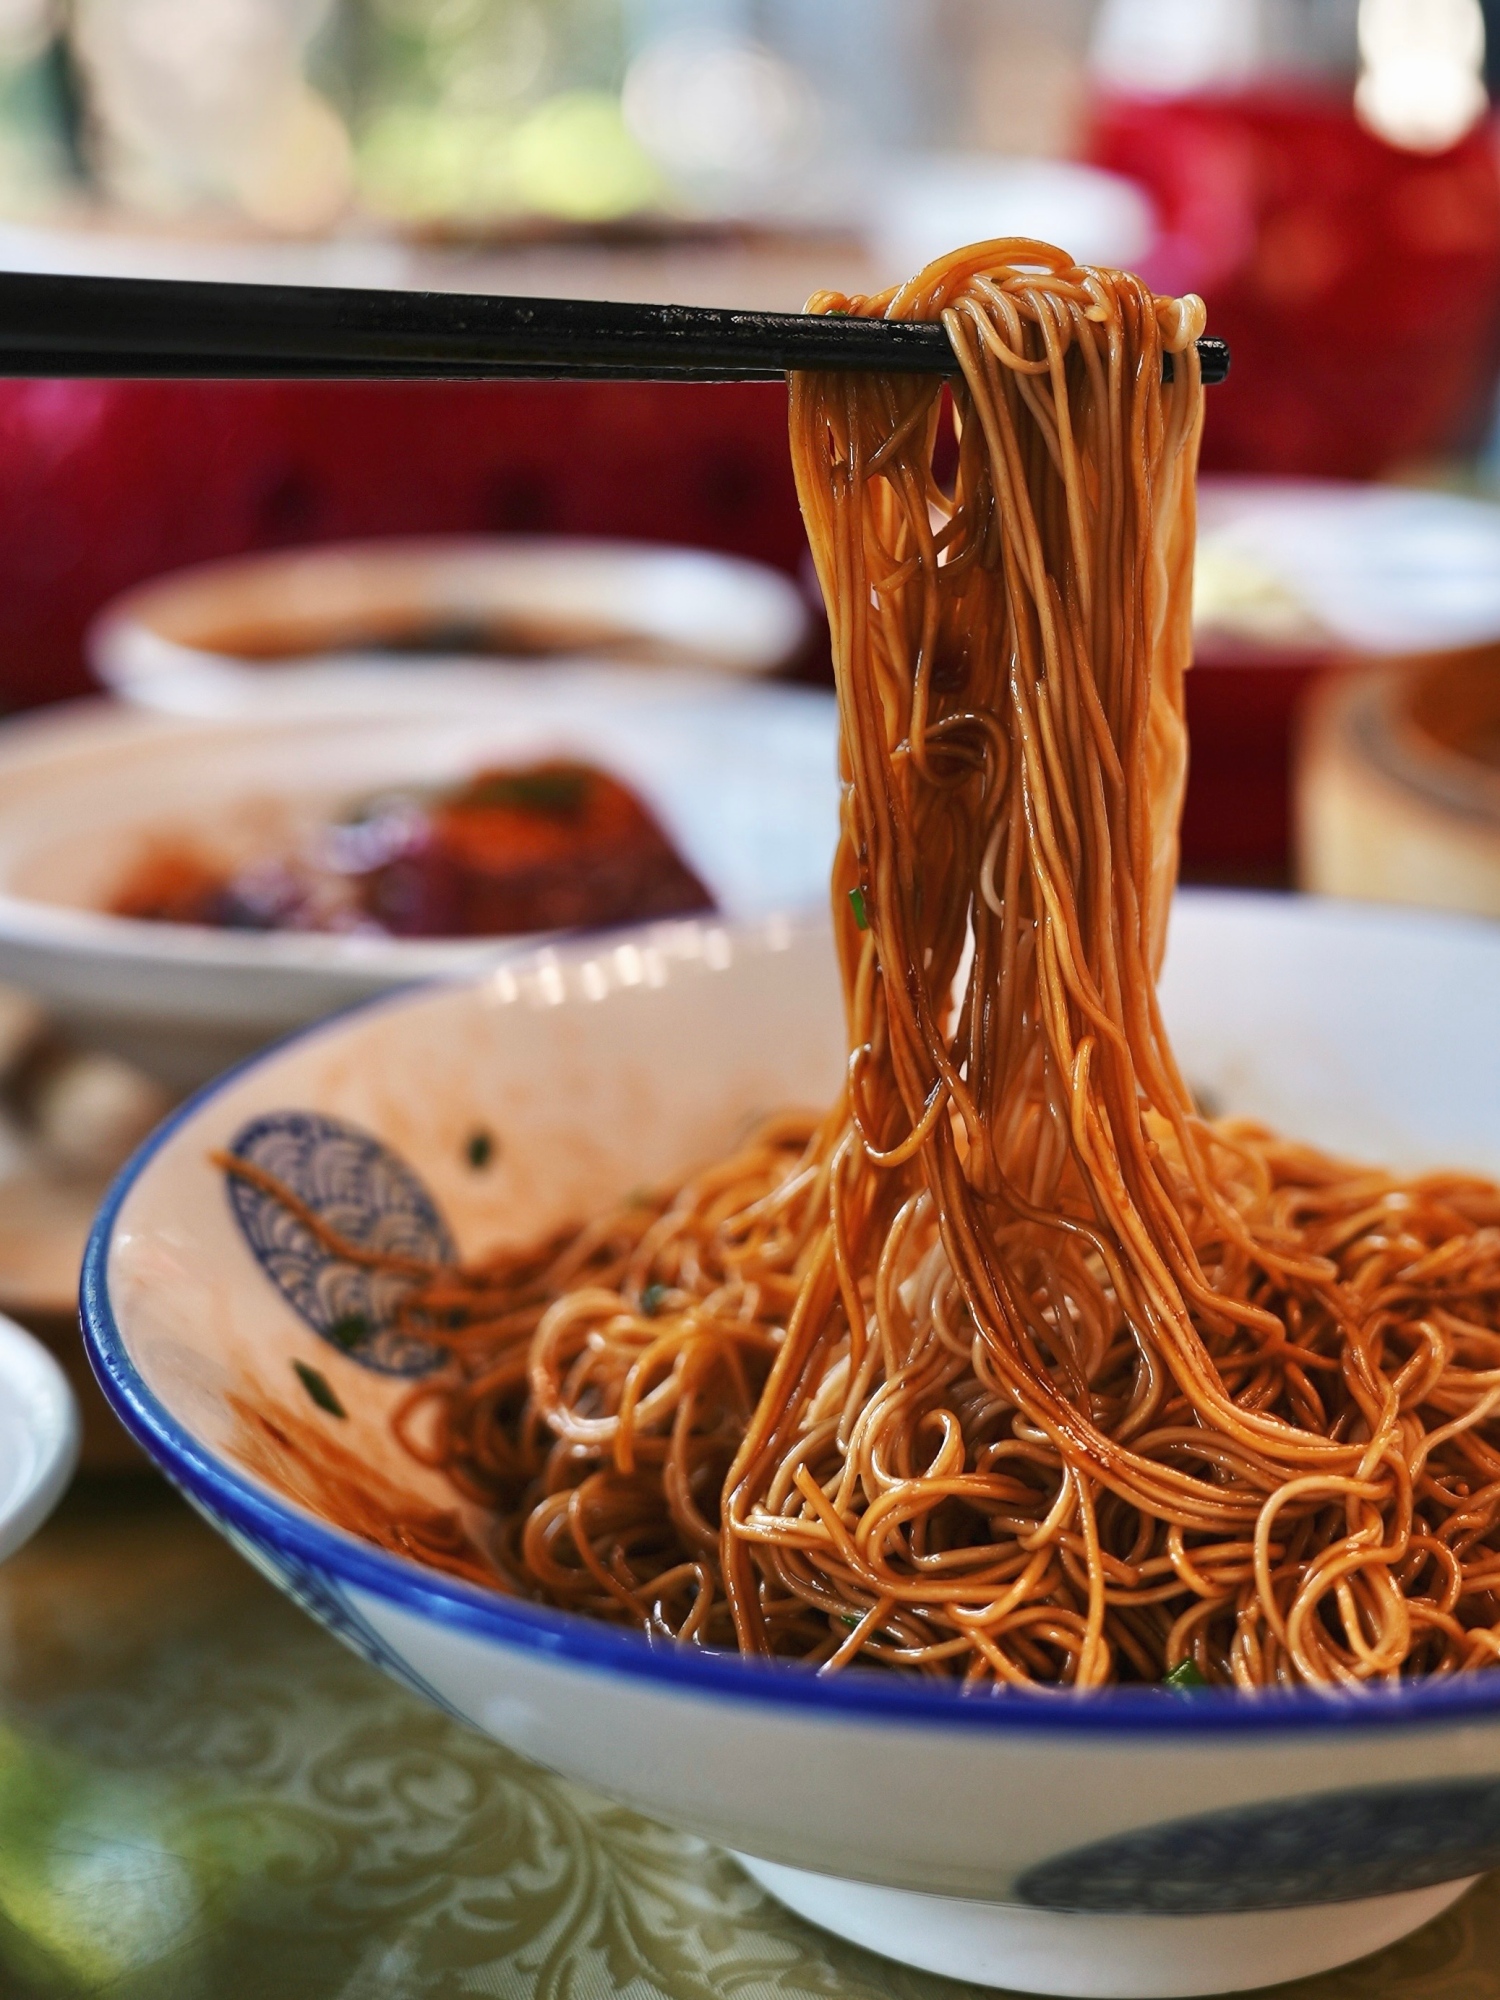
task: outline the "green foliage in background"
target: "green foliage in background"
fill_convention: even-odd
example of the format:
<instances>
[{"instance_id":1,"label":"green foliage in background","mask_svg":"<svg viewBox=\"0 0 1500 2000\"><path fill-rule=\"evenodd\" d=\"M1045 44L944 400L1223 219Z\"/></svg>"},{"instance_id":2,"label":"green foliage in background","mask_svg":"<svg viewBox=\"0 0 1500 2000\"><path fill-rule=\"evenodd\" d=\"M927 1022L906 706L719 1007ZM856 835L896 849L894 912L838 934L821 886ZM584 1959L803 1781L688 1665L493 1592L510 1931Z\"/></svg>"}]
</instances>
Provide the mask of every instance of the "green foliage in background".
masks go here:
<instances>
[{"instance_id":1,"label":"green foliage in background","mask_svg":"<svg viewBox=\"0 0 1500 2000\"><path fill-rule=\"evenodd\" d=\"M658 203L665 194L658 171L626 129L617 98L626 55L620 9L615 0L360 0L344 40L351 50L357 173L361 197L374 212L417 223L483 224L530 215L586 224L614 220Z\"/></svg>"}]
</instances>

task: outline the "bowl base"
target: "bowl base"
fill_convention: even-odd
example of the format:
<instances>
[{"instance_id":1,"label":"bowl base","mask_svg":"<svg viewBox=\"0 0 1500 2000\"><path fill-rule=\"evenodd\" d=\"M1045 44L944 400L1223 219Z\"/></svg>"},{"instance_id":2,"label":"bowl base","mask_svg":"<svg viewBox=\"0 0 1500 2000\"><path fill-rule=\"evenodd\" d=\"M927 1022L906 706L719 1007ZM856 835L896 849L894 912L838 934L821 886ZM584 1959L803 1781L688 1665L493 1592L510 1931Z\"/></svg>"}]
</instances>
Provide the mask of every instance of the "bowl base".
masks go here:
<instances>
[{"instance_id":1,"label":"bowl base","mask_svg":"<svg viewBox=\"0 0 1500 2000\"><path fill-rule=\"evenodd\" d=\"M907 1965L962 1981L1078 2000L1157 2000L1240 1991L1314 1975L1381 1949L1436 1917L1464 1893L1473 1878L1365 1900L1310 1907L1208 1915L1099 1915L1048 1911L917 1892L840 1879L737 1854L736 1858L757 1883L795 1913L849 1941Z\"/></svg>"}]
</instances>

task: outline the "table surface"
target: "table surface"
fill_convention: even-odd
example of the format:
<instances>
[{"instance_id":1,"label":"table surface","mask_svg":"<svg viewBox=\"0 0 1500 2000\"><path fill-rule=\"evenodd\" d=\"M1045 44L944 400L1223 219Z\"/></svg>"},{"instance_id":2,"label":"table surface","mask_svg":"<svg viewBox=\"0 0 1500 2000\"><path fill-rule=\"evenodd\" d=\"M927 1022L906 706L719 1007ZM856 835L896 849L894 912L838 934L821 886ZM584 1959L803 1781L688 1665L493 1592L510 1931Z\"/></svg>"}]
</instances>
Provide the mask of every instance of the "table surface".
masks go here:
<instances>
[{"instance_id":1,"label":"table surface","mask_svg":"<svg viewBox=\"0 0 1500 2000\"><path fill-rule=\"evenodd\" d=\"M426 1707L344 1651L264 1582L160 1483L147 1476L80 1483L36 1541L0 1569L0 2000L460 2000L471 1995L533 2000L959 2000L972 1990L904 1970L828 1938L777 1908L725 1856L549 1776ZM1500 1874L1415 1938L1345 1971L1276 1990L1287 2000L1500 2000Z\"/></svg>"}]
</instances>

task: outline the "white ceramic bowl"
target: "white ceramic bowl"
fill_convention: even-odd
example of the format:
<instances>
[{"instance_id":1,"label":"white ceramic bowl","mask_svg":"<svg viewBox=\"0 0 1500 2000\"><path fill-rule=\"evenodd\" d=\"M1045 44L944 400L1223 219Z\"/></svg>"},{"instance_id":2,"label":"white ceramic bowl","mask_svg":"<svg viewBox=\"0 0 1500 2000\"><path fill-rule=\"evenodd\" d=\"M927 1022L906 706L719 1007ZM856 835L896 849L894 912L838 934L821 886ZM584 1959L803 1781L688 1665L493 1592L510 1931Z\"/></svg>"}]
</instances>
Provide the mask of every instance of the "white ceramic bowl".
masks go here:
<instances>
[{"instance_id":1,"label":"white ceramic bowl","mask_svg":"<svg viewBox=\"0 0 1500 2000\"><path fill-rule=\"evenodd\" d=\"M18 1550L42 1524L62 1496L76 1465L80 1438L79 1416L73 1393L59 1364L29 1332L0 1314L0 1560Z\"/></svg>"},{"instance_id":2,"label":"white ceramic bowl","mask_svg":"<svg viewBox=\"0 0 1500 2000\"><path fill-rule=\"evenodd\" d=\"M465 628L523 626L552 651L577 656L611 652L637 664L690 664L740 676L770 673L796 653L808 634L808 610L795 584L780 572L741 558L673 546L571 537L490 536L388 539L251 555L183 569L134 588L105 608L87 635L90 660L103 683L127 699L174 713L207 716L355 708L394 692L421 704L441 685L482 687L493 666L474 658L463 642ZM354 645L347 635L376 627L453 634L423 662ZM258 660L239 652L256 638L284 656Z\"/></svg>"},{"instance_id":3,"label":"white ceramic bowl","mask_svg":"<svg viewBox=\"0 0 1500 2000\"><path fill-rule=\"evenodd\" d=\"M426 1360L376 1339L358 1361L320 1336L319 1257L284 1240L263 1268L208 1156L257 1126L289 1148L279 1163L315 1202L336 1196L344 1231L372 1228L396 1206L466 1254L518 1240L713 1153L753 1110L829 1096L842 1073L842 1019L826 932L775 922L739 931L697 922L547 954L465 986L396 997L325 1026L219 1080L167 1124L125 1171L100 1215L84 1270L85 1334L107 1395L139 1441L245 1554L347 1643L433 1701L545 1765L738 1852L758 1879L804 1914L888 1954L963 1977L1049 1993L1168 1996L1270 1984L1358 1956L1417 1926L1500 1858L1500 1673L1367 1696L1246 1698L1136 1690L1085 1700L969 1699L932 1683L856 1671L838 1679L648 1644L634 1635L479 1590L350 1539L248 1471L232 1397L320 1424L404 1489L452 1505L448 1489L401 1457L384 1418L406 1379L366 1364L421 1370ZM1272 899L1187 894L1177 905L1164 1000L1190 1078L1226 1104L1353 1151L1414 1165L1450 1159L1500 1172L1500 1039L1492 1033L1500 932L1450 919ZM319 1414L293 1369L316 1367L346 1416ZM478 1127L495 1137L492 1163L476 1172L466 1142Z\"/></svg>"},{"instance_id":4,"label":"white ceramic bowl","mask_svg":"<svg viewBox=\"0 0 1500 2000\"><path fill-rule=\"evenodd\" d=\"M80 1037L132 1059L173 1085L194 1085L266 1041L368 995L417 979L463 973L516 953L525 942L237 932L121 919L100 910L151 831L203 829L217 843L229 829L253 848L370 788L451 781L489 763L560 751L597 761L635 785L730 918L823 904L837 827L836 726L833 698L804 688L738 683L702 673L556 667L489 669L485 691L427 699L419 712L369 699L366 714L203 723L93 702L0 726L0 977L37 993Z\"/></svg>"}]
</instances>

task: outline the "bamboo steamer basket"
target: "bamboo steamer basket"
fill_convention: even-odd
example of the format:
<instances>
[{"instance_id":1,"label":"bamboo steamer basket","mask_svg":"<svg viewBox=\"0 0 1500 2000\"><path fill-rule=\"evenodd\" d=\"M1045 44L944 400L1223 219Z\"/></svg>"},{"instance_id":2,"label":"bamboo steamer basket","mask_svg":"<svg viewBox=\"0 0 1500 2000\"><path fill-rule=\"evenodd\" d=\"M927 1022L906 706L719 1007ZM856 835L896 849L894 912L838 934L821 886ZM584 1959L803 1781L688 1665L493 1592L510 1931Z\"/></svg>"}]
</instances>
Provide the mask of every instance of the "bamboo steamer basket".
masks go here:
<instances>
[{"instance_id":1,"label":"bamboo steamer basket","mask_svg":"<svg viewBox=\"0 0 1500 2000\"><path fill-rule=\"evenodd\" d=\"M1315 893L1424 906L1500 918L1500 643L1460 651L1407 658L1346 672L1316 688L1302 716L1294 782L1297 873L1300 886Z\"/></svg>"}]
</instances>

